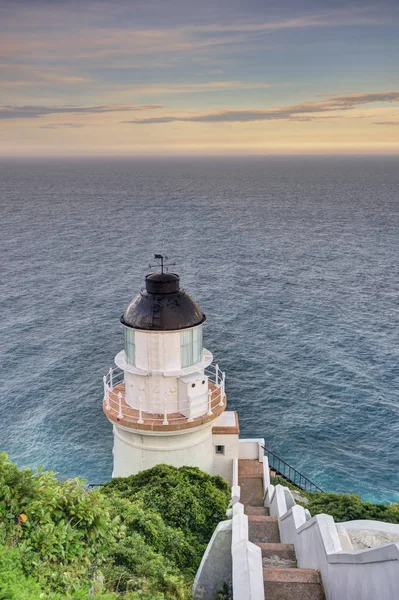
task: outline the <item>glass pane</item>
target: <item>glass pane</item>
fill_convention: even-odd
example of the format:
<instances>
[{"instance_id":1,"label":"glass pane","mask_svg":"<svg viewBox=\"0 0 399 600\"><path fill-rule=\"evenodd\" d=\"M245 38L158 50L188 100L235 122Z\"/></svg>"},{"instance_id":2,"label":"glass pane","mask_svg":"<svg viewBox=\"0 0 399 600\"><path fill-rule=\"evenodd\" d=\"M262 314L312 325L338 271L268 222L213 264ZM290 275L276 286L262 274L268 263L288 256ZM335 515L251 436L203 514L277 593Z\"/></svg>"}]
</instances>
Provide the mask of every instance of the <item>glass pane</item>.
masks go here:
<instances>
[{"instance_id":1,"label":"glass pane","mask_svg":"<svg viewBox=\"0 0 399 600\"><path fill-rule=\"evenodd\" d=\"M181 358L181 364L182 368L189 366L193 363L193 351L192 353L193 347L193 330L189 330L181 332L180 336Z\"/></svg>"},{"instance_id":2,"label":"glass pane","mask_svg":"<svg viewBox=\"0 0 399 600\"><path fill-rule=\"evenodd\" d=\"M135 333L132 329L125 328L124 332L125 336L125 347L126 359L129 364L135 365Z\"/></svg>"},{"instance_id":3,"label":"glass pane","mask_svg":"<svg viewBox=\"0 0 399 600\"><path fill-rule=\"evenodd\" d=\"M201 358L202 348L202 327L200 327L193 330L193 363L199 362Z\"/></svg>"},{"instance_id":4,"label":"glass pane","mask_svg":"<svg viewBox=\"0 0 399 600\"><path fill-rule=\"evenodd\" d=\"M203 347L202 346L202 326L197 328L188 330L181 332L180 337L181 335L181 364L182 368L192 365L200 361Z\"/></svg>"}]
</instances>

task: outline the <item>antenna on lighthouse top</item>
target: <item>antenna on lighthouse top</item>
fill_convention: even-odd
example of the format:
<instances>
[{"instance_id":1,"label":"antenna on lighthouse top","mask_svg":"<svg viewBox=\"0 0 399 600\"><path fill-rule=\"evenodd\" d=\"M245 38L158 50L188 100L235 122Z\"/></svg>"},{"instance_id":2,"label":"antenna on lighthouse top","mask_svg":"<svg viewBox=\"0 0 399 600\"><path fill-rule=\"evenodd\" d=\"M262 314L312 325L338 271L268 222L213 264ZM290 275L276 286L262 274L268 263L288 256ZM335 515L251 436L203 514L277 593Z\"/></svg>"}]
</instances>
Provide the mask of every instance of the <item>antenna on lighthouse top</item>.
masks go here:
<instances>
[{"instance_id":1,"label":"antenna on lighthouse top","mask_svg":"<svg viewBox=\"0 0 399 600\"><path fill-rule=\"evenodd\" d=\"M161 273L163 274L165 268L167 272L170 266L175 266L176 263L172 263L166 264L163 262L168 260L168 256L159 254L155 254L154 257L156 260L160 260ZM159 267L159 264L151 265L150 263L149 266L151 268Z\"/></svg>"}]
</instances>

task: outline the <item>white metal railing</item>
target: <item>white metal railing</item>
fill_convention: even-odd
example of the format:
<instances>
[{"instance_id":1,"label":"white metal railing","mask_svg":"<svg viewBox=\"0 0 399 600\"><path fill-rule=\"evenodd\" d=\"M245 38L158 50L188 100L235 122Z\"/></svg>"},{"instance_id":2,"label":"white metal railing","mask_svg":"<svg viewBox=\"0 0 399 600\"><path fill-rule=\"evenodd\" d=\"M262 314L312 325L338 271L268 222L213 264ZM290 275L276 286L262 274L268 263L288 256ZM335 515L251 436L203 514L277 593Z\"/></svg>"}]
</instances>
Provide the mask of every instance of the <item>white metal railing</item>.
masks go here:
<instances>
[{"instance_id":1,"label":"white metal railing","mask_svg":"<svg viewBox=\"0 0 399 600\"><path fill-rule=\"evenodd\" d=\"M205 400L203 395L198 398L187 398L185 407L179 409L179 402L175 399L171 400L166 394L163 401L158 399L152 402L139 396L135 403L135 407L130 406L125 395L124 371L118 367L114 369L110 368L107 374L103 377L104 391L104 396L106 411L119 420L124 419L138 424L153 423L165 425L173 425L185 422L191 422L200 417L210 416L220 407L224 406L225 390L225 375L217 364L208 366L204 372L209 381L207 398Z\"/></svg>"}]
</instances>

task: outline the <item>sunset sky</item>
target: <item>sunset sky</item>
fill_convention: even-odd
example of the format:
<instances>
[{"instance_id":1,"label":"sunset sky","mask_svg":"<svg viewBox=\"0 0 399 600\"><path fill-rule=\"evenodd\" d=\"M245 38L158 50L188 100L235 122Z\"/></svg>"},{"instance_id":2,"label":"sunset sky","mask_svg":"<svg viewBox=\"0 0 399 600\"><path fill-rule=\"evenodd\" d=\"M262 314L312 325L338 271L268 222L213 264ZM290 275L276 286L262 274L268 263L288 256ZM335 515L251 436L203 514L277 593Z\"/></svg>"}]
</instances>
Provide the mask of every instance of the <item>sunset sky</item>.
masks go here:
<instances>
[{"instance_id":1,"label":"sunset sky","mask_svg":"<svg viewBox=\"0 0 399 600\"><path fill-rule=\"evenodd\" d=\"M0 0L0 155L179 154L370 153L399 153L399 0L245 0L94 0Z\"/></svg>"}]
</instances>

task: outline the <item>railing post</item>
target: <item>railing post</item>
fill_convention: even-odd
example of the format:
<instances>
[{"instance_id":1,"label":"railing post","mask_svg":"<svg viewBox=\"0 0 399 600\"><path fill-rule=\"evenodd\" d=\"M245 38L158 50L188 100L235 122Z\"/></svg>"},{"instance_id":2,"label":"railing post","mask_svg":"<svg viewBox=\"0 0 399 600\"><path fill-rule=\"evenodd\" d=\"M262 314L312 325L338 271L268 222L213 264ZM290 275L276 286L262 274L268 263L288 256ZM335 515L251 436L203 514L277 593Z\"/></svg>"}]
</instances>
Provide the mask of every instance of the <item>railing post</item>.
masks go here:
<instances>
[{"instance_id":1,"label":"railing post","mask_svg":"<svg viewBox=\"0 0 399 600\"><path fill-rule=\"evenodd\" d=\"M215 366L215 381L216 385L218 385L219 371L219 367L217 363Z\"/></svg>"},{"instance_id":2,"label":"railing post","mask_svg":"<svg viewBox=\"0 0 399 600\"><path fill-rule=\"evenodd\" d=\"M106 381L106 377L104 374L103 378L104 390L104 394L106 405L106 409L109 410L110 410L109 396L109 394Z\"/></svg>"},{"instance_id":3,"label":"railing post","mask_svg":"<svg viewBox=\"0 0 399 600\"><path fill-rule=\"evenodd\" d=\"M143 424L144 422L142 418L142 399L143 398L139 397L139 415L138 424Z\"/></svg>"},{"instance_id":4,"label":"railing post","mask_svg":"<svg viewBox=\"0 0 399 600\"><path fill-rule=\"evenodd\" d=\"M110 390L113 391L113 371L111 367L110 366L109 373L109 378L110 386Z\"/></svg>"},{"instance_id":5,"label":"railing post","mask_svg":"<svg viewBox=\"0 0 399 600\"><path fill-rule=\"evenodd\" d=\"M119 412L117 417L118 419L122 419L123 418L122 409L122 395L120 391L118 394Z\"/></svg>"},{"instance_id":6,"label":"railing post","mask_svg":"<svg viewBox=\"0 0 399 600\"><path fill-rule=\"evenodd\" d=\"M212 411L211 403L212 399L212 394L211 390L208 390L208 410L207 415L209 416L213 414Z\"/></svg>"},{"instance_id":7,"label":"railing post","mask_svg":"<svg viewBox=\"0 0 399 600\"><path fill-rule=\"evenodd\" d=\"M164 419L162 423L164 425L168 425L167 412L167 400L166 395L165 393L164 408Z\"/></svg>"},{"instance_id":8,"label":"railing post","mask_svg":"<svg viewBox=\"0 0 399 600\"><path fill-rule=\"evenodd\" d=\"M222 373L222 374L220 390L220 396L221 394L219 405L222 406L223 406L224 401L225 389L225 372Z\"/></svg>"}]
</instances>

